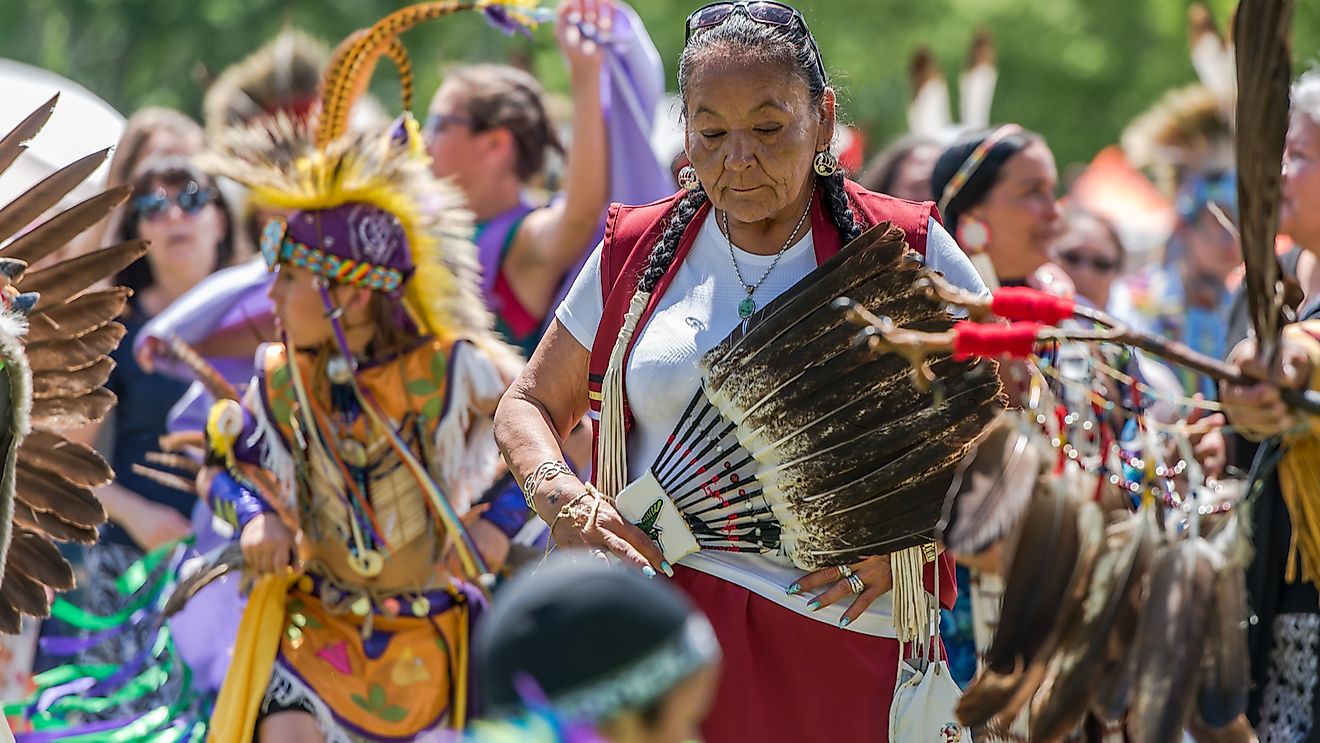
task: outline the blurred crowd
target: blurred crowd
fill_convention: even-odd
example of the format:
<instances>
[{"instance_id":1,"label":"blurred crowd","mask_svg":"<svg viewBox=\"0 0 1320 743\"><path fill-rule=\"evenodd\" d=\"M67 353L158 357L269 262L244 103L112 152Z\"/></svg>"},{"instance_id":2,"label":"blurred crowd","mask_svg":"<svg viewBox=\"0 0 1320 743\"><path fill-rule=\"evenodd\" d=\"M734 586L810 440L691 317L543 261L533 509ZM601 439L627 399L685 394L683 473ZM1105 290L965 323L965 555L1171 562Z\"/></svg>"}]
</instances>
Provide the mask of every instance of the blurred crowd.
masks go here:
<instances>
[{"instance_id":1,"label":"blurred crowd","mask_svg":"<svg viewBox=\"0 0 1320 743\"><path fill-rule=\"evenodd\" d=\"M1155 102L1090 163L1057 164L1046 131L1032 131L1032 122L999 123L993 113L994 88L1028 81L998 79L990 39L978 38L962 81L960 121L952 121L946 79L923 53L916 56L907 131L871 137L892 142L878 152L864 152L862 133L848 129L835 140L848 175L872 191L938 206L944 224L990 287L1029 286L1077 301L1217 359L1225 359L1248 333L1234 168L1232 106L1213 61L1199 67L1205 75ZM185 335L234 383L247 382L257 344L275 339L259 245L266 215L250 207L243 187L209 172L197 155L237 126L311 117L329 47L295 30L286 30L219 77L206 93L201 124L184 112L151 107L132 112L110 165L105 185L130 189L128 201L56 260L125 240L148 240L148 256L118 278L135 292L122 322L127 329L109 385L120 401L111 419L78 437L108 453L118 478L97 492L111 518L98 544L81 551L80 605L103 617L125 611L133 597L115 589L116 578L162 547L188 537L218 545L205 504L136 468L169 432L205 421L206 395L168 367L166 329ZM504 339L530 356L600 236L609 202L644 203L672 194L688 160L659 59L635 16L620 4L608 54L588 29L560 18L555 28L571 84L566 101L546 92L533 71L505 65L451 65L427 105L421 130L434 175L459 188L473 212L484 296ZM1291 285L1309 300L1320 277L1307 246L1320 241L1320 78L1314 71L1296 82L1285 161L1277 253ZM619 587L587 570L590 592L639 594L632 603L592 605L609 623L650 621L658 635L691 621L686 607L670 615L645 611L649 588L624 581ZM1211 432L1197 441L1197 456L1210 478L1248 469L1252 453L1217 414L1200 418ZM1142 375L1162 400L1215 400L1221 395L1214 380L1146 358ZM965 598L944 619L954 673L965 683L973 672L970 572L961 569ZM149 650L156 629L142 625L75 657L77 663L122 663ZM545 552L545 524L514 517L506 562L510 572ZM643 734L659 718L642 716L613 740L680 741L696 723L669 720L670 730ZM591 466L590 424L584 421L564 444L564 457L581 475ZM382 131L393 122L370 97L356 107L351 125L360 132ZM171 698L166 686L95 714L110 720ZM517 642L493 654L545 652L545 668L561 668L572 649L519 650L536 644L509 627ZM511 475L484 497L490 513L523 503ZM551 581L495 613L531 612L557 594ZM30 681L9 670L0 697L11 700L27 695ZM187 303L200 289L210 299L200 314ZM38 654L37 671L68 659ZM561 631L574 617L549 620L545 632ZM203 647L192 661L196 668L210 667ZM200 330L177 318L207 316ZM699 720L702 706L694 702L682 714ZM861 71L852 71L853 86L866 84ZM207 682L218 688L223 669Z\"/></svg>"}]
</instances>

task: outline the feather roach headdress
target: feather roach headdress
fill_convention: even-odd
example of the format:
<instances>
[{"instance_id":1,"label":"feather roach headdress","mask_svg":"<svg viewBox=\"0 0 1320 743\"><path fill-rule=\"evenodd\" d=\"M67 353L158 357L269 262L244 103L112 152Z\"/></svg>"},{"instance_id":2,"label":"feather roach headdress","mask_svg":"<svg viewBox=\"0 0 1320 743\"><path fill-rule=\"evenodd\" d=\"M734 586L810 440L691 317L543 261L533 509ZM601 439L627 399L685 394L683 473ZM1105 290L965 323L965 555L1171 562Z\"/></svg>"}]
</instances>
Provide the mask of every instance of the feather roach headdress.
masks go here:
<instances>
[{"instance_id":1,"label":"feather roach headdress","mask_svg":"<svg viewBox=\"0 0 1320 743\"><path fill-rule=\"evenodd\" d=\"M208 88L203 102L204 116L207 129L214 137L228 127L254 122L284 112L296 119L308 119L318 98L322 71L329 58L329 51L323 43L296 29L285 29L255 52L225 70Z\"/></svg>"},{"instance_id":2,"label":"feather roach headdress","mask_svg":"<svg viewBox=\"0 0 1320 743\"><path fill-rule=\"evenodd\" d=\"M59 591L74 588L74 574L53 543L63 541L91 544L107 514L91 490L114 478L104 459L92 449L65 439L58 431L83 427L101 419L115 403L115 396L103 387L114 365L107 355L117 347L126 330L113 320L122 312L131 292L125 288L87 289L112 277L146 252L141 240L115 245L39 270L26 273L27 265L43 260L97 222L128 197L129 187L123 186L92 197L31 227L103 163L108 150L91 154L59 170L0 209L0 242L13 238L0 253L0 437L0 632L13 633L20 629L20 616L48 617L50 608L49 590ZM0 173L11 166L52 114L58 95L0 139Z\"/></svg>"},{"instance_id":3,"label":"feather roach headdress","mask_svg":"<svg viewBox=\"0 0 1320 743\"><path fill-rule=\"evenodd\" d=\"M328 288L330 282L364 288L394 297L421 332L448 342L469 340L510 377L516 373L518 356L493 333L493 320L479 295L478 269L471 240L472 220L457 189L432 177L416 121L409 112L413 87L412 67L399 35L421 23L466 10L480 10L503 27L535 20L536 8L526 0L447 0L408 6L349 36L337 47L326 70L314 123L295 121L284 115L244 130L225 132L203 159L212 170L250 188L252 204L288 213L266 224L259 245L271 269L286 263L314 273L347 375L336 382L361 403L376 428L390 436L398 435L372 397L363 394L354 377L356 362L346 340L340 309ZM348 117L353 105L364 92L381 57L392 59L400 74L404 112L391 131L372 134L348 133ZM447 497L429 477L418 478L427 500L458 544L458 556L468 578L486 578L485 565ZM410 469L420 473L425 469L404 447L400 451ZM375 569L364 563L364 576L379 571ZM295 370L294 387L304 394Z\"/></svg>"}]
</instances>

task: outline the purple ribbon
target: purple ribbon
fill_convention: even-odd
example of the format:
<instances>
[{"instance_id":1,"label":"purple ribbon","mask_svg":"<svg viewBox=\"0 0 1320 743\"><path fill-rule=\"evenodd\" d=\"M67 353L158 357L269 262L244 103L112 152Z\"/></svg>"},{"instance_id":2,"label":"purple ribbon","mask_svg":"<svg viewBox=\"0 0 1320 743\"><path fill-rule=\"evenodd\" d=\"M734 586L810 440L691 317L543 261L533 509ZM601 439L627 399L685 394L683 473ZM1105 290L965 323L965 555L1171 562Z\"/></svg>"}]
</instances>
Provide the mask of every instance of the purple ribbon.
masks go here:
<instances>
[{"instance_id":1,"label":"purple ribbon","mask_svg":"<svg viewBox=\"0 0 1320 743\"><path fill-rule=\"evenodd\" d=\"M44 637L40 638L39 643L43 654L62 657L75 656L121 634L127 625L121 625L91 635L62 637L58 636Z\"/></svg>"}]
</instances>

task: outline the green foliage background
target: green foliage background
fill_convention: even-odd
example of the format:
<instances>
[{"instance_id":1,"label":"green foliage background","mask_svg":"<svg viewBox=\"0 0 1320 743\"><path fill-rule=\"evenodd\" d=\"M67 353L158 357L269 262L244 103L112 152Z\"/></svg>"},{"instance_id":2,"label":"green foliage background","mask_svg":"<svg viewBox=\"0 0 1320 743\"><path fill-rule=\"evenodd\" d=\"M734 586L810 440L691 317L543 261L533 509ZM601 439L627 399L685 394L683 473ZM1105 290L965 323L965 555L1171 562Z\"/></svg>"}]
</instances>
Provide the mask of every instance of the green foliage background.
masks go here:
<instances>
[{"instance_id":1,"label":"green foliage background","mask_svg":"<svg viewBox=\"0 0 1320 743\"><path fill-rule=\"evenodd\" d=\"M1185 23L1188 0L801 0L799 4L817 34L828 65L843 89L844 114L869 134L873 149L904 130L908 58L917 44L931 45L948 77L955 80L973 31L983 26L992 30L1000 52L1000 81L993 114L995 121L1016 121L1047 135L1063 164L1086 159L1116 138L1126 123L1167 89L1196 79L1187 54ZM198 116L205 81L262 43L284 24L295 24L332 43L405 3L388 0L0 0L0 55L54 70L83 84L126 113L147 103L172 106ZM440 80L442 62L527 59L551 89L563 89L567 79L549 28L542 28L535 42L501 37L474 15L423 26L405 37L418 70L420 107ZM671 81L682 42L682 20L701 0L633 0L663 55ZM1320 1L1298 0L1295 51L1299 70L1320 58ZM397 87L384 71L377 76L376 91L385 101L397 100ZM1211 6L1222 22L1231 12L1234 0L1212 0Z\"/></svg>"}]
</instances>

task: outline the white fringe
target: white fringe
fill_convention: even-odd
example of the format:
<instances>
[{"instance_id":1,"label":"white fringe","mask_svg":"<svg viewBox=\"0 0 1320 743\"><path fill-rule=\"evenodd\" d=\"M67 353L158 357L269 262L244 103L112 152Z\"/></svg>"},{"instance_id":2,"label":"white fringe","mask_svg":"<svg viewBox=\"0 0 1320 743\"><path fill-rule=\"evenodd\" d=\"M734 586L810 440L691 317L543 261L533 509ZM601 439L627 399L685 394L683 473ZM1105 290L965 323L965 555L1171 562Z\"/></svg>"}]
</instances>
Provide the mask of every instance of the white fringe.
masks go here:
<instances>
[{"instance_id":1,"label":"white fringe","mask_svg":"<svg viewBox=\"0 0 1320 743\"><path fill-rule=\"evenodd\" d=\"M923 579L925 559L922 546L917 546L901 550L890 555L890 562L893 590L893 619L897 638L900 643L917 642L917 657L926 657L927 646L930 640L928 629L930 607Z\"/></svg>"},{"instance_id":2,"label":"white fringe","mask_svg":"<svg viewBox=\"0 0 1320 743\"><path fill-rule=\"evenodd\" d=\"M251 384L245 394L244 405L252 415L256 425L256 429L245 443L250 447L257 446L262 453L261 466L272 474L278 483L280 490L278 494L289 511L293 512L296 507L296 490L297 486L295 464L288 450L284 447L282 435L274 423L267 416L259 384Z\"/></svg>"},{"instance_id":3,"label":"white fringe","mask_svg":"<svg viewBox=\"0 0 1320 743\"><path fill-rule=\"evenodd\" d=\"M500 458L493 434L493 416L483 410L492 410L506 388L504 377L494 363L478 348L469 342L461 341L454 345L450 360L449 405L436 429L433 464L444 476L447 497L458 514L466 513L476 498L494 481Z\"/></svg>"},{"instance_id":4,"label":"white fringe","mask_svg":"<svg viewBox=\"0 0 1320 743\"><path fill-rule=\"evenodd\" d=\"M272 703L282 707L292 707L303 706L310 707L317 724L325 736L325 743L358 743L358 739L339 725L328 705L310 688L292 674L277 664L274 669L263 706L264 710Z\"/></svg>"},{"instance_id":5,"label":"white fringe","mask_svg":"<svg viewBox=\"0 0 1320 743\"><path fill-rule=\"evenodd\" d=\"M612 350L602 385L601 415L596 466L596 476L598 488L607 497L616 496L627 484L626 434L624 420L623 364L629 345L651 296L649 292L637 291L633 297L618 338Z\"/></svg>"}]
</instances>

